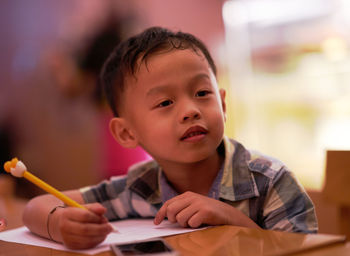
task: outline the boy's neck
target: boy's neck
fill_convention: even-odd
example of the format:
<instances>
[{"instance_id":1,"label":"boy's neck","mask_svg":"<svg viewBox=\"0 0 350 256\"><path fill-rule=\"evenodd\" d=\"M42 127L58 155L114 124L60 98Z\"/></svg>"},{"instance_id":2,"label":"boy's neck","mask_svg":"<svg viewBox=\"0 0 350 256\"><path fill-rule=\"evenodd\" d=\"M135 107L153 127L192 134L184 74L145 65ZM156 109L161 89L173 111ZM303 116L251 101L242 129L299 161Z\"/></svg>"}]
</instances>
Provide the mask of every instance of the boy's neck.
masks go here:
<instances>
[{"instance_id":1,"label":"boy's neck","mask_svg":"<svg viewBox=\"0 0 350 256\"><path fill-rule=\"evenodd\" d=\"M204 195L207 195L219 171L225 157L219 155L217 151L213 156L199 162L187 164L171 163L160 163L168 181L178 193L183 193L187 191L190 191Z\"/></svg>"}]
</instances>

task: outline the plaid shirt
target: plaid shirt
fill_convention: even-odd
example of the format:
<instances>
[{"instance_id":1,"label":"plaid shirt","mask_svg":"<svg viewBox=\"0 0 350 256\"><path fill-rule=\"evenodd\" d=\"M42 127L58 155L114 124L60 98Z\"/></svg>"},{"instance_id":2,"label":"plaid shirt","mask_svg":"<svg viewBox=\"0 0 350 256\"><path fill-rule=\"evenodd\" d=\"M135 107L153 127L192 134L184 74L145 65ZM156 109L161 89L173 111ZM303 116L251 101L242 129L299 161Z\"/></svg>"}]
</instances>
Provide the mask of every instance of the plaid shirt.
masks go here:
<instances>
[{"instance_id":1,"label":"plaid shirt","mask_svg":"<svg viewBox=\"0 0 350 256\"><path fill-rule=\"evenodd\" d=\"M225 156L224 164L216 180L220 179L216 187L212 186L211 192L216 191L218 193L209 193L209 197L215 194L215 198L235 207L248 216L262 228L294 232L317 233L318 227L314 206L303 188L284 164L277 160L245 149L241 144L234 140L224 137L223 142L218 149L218 153ZM82 194L86 203L99 202L107 208L106 217L111 220L129 218L154 217L158 210L162 206L165 192L169 192L162 179L165 180L160 167L154 160L137 164L131 167L127 176L114 177L108 181L104 181L97 185L81 189Z\"/></svg>"}]
</instances>

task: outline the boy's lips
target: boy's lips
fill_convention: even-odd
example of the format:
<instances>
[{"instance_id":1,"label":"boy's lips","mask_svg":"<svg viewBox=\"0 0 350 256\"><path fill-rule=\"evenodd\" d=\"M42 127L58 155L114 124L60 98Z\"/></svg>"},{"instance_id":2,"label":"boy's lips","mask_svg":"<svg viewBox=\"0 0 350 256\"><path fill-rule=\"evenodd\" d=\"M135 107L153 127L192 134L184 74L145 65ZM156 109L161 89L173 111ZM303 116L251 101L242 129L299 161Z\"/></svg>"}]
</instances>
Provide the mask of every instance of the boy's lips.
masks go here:
<instances>
[{"instance_id":1,"label":"boy's lips","mask_svg":"<svg viewBox=\"0 0 350 256\"><path fill-rule=\"evenodd\" d=\"M192 126L184 133L180 139L181 141L189 139L193 137L207 134L209 132L206 129L200 126Z\"/></svg>"}]
</instances>

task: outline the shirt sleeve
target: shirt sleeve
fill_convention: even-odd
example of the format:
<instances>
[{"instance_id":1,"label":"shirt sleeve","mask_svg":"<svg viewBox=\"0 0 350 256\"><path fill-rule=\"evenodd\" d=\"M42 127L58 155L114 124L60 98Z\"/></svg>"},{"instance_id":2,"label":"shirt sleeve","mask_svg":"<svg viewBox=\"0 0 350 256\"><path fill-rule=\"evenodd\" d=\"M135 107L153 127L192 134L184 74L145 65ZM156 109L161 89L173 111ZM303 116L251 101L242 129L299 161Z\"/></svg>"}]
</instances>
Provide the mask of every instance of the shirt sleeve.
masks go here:
<instances>
[{"instance_id":1,"label":"shirt sleeve","mask_svg":"<svg viewBox=\"0 0 350 256\"><path fill-rule=\"evenodd\" d=\"M114 177L110 180L106 180L94 186L82 188L80 191L84 199L85 203L93 203L97 202L102 204L107 210L105 216L110 220L116 220L130 218L154 217L157 211L157 209L150 204L136 193L134 193L127 188L126 181L126 176L117 176L119 177Z\"/></svg>"},{"instance_id":2,"label":"shirt sleeve","mask_svg":"<svg viewBox=\"0 0 350 256\"><path fill-rule=\"evenodd\" d=\"M317 233L318 227L316 215L313 203L302 186L295 177L294 174L284 168L283 167L270 182L270 187L268 191L264 206L263 214L264 222L264 228L269 229L293 232L312 233Z\"/></svg>"}]
</instances>

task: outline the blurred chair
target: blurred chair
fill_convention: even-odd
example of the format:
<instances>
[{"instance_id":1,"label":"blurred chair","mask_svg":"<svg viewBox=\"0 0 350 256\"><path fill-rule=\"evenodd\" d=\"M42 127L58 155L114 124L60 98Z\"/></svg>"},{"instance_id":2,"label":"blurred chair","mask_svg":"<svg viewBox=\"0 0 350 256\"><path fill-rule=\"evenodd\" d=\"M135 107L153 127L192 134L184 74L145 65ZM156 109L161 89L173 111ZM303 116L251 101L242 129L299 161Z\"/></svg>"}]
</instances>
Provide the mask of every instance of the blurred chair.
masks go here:
<instances>
[{"instance_id":1,"label":"blurred chair","mask_svg":"<svg viewBox=\"0 0 350 256\"><path fill-rule=\"evenodd\" d=\"M328 150L326 157L326 171L325 184L324 188L322 192L326 200L336 205L338 210L338 229L340 233L346 235L348 241L350 238L350 151L344 151Z\"/></svg>"}]
</instances>

